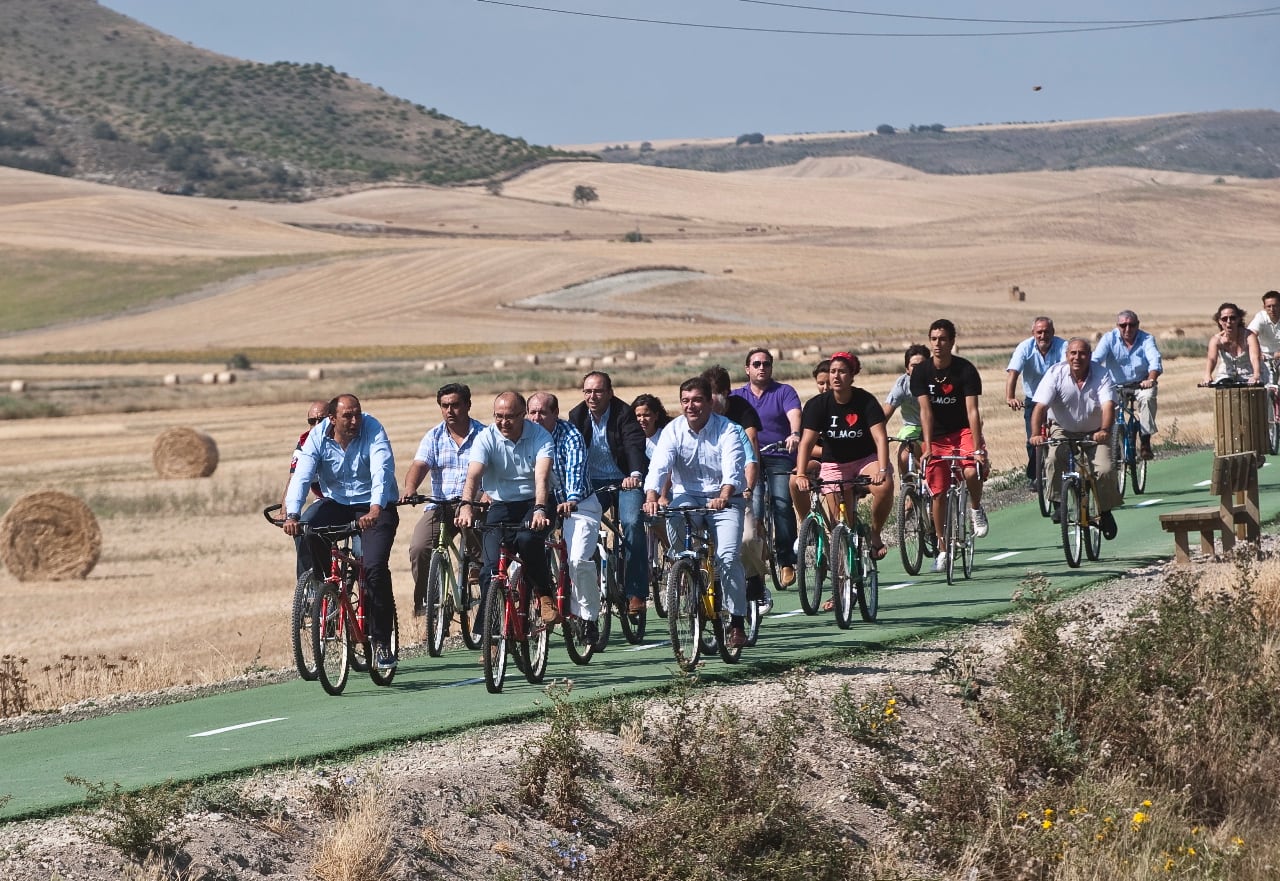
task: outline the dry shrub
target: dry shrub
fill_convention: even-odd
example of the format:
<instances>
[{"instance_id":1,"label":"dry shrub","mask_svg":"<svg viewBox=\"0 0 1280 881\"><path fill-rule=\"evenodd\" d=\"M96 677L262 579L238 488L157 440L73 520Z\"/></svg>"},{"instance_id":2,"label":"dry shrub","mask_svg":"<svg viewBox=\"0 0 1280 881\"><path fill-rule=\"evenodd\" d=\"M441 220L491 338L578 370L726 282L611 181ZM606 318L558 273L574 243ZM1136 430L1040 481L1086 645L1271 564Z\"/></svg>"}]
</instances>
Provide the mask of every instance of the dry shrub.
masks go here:
<instances>
[{"instance_id":1,"label":"dry shrub","mask_svg":"<svg viewBox=\"0 0 1280 881\"><path fill-rule=\"evenodd\" d=\"M184 427L168 428L157 437L153 450L153 461L158 475L167 478L189 478L208 477L215 471L219 460L217 445L211 436L194 428Z\"/></svg>"},{"instance_id":2,"label":"dry shrub","mask_svg":"<svg viewBox=\"0 0 1280 881\"><path fill-rule=\"evenodd\" d=\"M367 787L357 795L354 807L349 815L337 821L322 837L317 847L312 873L320 881L389 881L398 875L400 866L393 848L393 837L389 807L386 796L375 787Z\"/></svg>"},{"instance_id":3,"label":"dry shrub","mask_svg":"<svg viewBox=\"0 0 1280 881\"><path fill-rule=\"evenodd\" d=\"M94 514L80 498L54 490L41 490L20 497L0 521L0 558L19 581L83 578L94 568L101 554L102 533Z\"/></svg>"}]
</instances>

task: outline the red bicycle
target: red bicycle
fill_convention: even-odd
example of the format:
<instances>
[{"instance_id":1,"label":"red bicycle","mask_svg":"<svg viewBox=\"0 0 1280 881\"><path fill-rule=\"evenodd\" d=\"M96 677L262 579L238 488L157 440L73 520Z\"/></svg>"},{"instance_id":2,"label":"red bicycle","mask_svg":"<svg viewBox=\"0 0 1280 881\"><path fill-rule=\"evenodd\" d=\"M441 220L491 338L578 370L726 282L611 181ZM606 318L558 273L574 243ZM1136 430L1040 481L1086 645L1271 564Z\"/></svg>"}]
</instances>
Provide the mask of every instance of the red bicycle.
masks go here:
<instances>
[{"instance_id":1,"label":"red bicycle","mask_svg":"<svg viewBox=\"0 0 1280 881\"><path fill-rule=\"evenodd\" d=\"M555 603L562 620L561 630L565 640L567 652L575 664L586 665L601 645L601 629L597 623L596 639L588 640L586 631L587 621L572 613L571 591L572 587L566 543L563 533L563 517L557 513L553 530L548 535L546 542L548 560L551 572ZM600 618L604 618L609 612L608 606L609 598L602 590Z\"/></svg>"},{"instance_id":2,"label":"red bicycle","mask_svg":"<svg viewBox=\"0 0 1280 881\"><path fill-rule=\"evenodd\" d=\"M497 570L490 580L483 604L482 646L485 682L489 693L501 693L506 675L508 653L513 655L517 667L532 685L542 681L547 665L549 628L542 622L536 603L531 602L531 590L523 571L523 565L514 549L515 533L528 527L520 522L479 525L475 528L483 530L493 529L501 532Z\"/></svg>"}]
</instances>

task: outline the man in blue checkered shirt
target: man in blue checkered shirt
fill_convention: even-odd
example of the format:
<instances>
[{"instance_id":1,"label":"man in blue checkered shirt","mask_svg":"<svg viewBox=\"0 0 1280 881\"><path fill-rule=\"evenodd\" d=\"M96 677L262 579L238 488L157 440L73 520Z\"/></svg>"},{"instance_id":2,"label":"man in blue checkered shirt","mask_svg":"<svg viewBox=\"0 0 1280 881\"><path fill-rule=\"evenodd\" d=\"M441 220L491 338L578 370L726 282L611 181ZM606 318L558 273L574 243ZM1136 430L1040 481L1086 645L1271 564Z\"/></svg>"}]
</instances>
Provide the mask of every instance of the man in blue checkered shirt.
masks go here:
<instances>
[{"instance_id":1,"label":"man in blue checkered shirt","mask_svg":"<svg viewBox=\"0 0 1280 881\"><path fill-rule=\"evenodd\" d=\"M448 383L437 390L436 398L444 420L425 434L404 479L404 499L416 494L424 480L429 479L429 495L435 498L453 499L460 496L465 482L471 447L477 435L486 426L470 417L471 395L469 387L461 383ZM409 555L414 584L414 615L419 616L423 614L432 553L438 541L441 518L453 520L453 513L428 503L412 535L409 547ZM479 543L474 532L467 529L468 558L479 559Z\"/></svg>"}]
</instances>

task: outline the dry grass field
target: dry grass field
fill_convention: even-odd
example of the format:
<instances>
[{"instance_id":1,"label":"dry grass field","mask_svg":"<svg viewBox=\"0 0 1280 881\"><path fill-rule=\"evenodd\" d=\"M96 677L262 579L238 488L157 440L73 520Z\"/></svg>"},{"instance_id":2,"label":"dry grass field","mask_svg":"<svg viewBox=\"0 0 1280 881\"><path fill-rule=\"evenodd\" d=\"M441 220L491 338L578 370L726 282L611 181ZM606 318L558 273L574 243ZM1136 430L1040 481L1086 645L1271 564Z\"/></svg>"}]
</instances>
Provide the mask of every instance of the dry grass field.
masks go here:
<instances>
[{"instance_id":1,"label":"dry grass field","mask_svg":"<svg viewBox=\"0 0 1280 881\"><path fill-rule=\"evenodd\" d=\"M1051 313L1063 335L1106 329L1118 308L1133 307L1159 336L1184 327L1189 337L1208 337L1207 316L1222 299L1253 309L1263 291L1280 286L1273 263L1280 240L1280 183L1110 170L941 179L867 160L830 160L770 172L717 175L620 165L559 164L508 181L500 197L475 189L381 189L304 204L237 203L140 193L0 168L0 250L49 258L68 251L122 261L279 256L302 260L291 268L259 272L114 319L67 324L0 338L0 378L126 376L167 373L166 366L30 365L22 361L49 352L204 350L210 348L505 344L517 358L523 345L560 340L568 351L612 340L651 340L679 352L681 340L735 339L791 346L811 342L877 343L889 351L922 337L931 318L949 316L960 326L960 347L1006 349L1026 335L1033 315ZM8 612L0 625L0 652L27 656L33 685L61 674L86 680L62 693L118 690L83 672L102 663L59 661L62 655L144 659L124 666L133 686L210 681L257 666L286 667L292 545L258 515L280 495L288 455L309 399L343 391L338 383L298 383L293 401L0 422L0 502L45 485L83 496L96 511L104 532L102 560L84 582L22 583L0 571ZM571 312L511 309L526 299L590 279L648 267L682 267L704 275L624 294L625 309L610 301ZM214 436L221 460L213 477L194 481L160 480L150 462L155 436L172 425L192 425ZM1161 426L1189 443L1209 439L1208 397L1194 389L1201 365L1181 358L1161 386ZM374 399L364 404L390 428L402 474L419 437L439 416L431 399ZM1000 405L1003 370L986 369L988 434L998 467L1014 467L1020 455L1021 418ZM405 552L414 516L406 514L395 559L398 604L407 611L411 594ZM579 209L570 200L576 184L595 186L600 201ZM882 396L893 378L880 374L864 384ZM1029 292L1026 302L1010 303L1007 292L1014 283ZM489 400L479 396L475 415L486 417ZM649 241L622 241L636 229Z\"/></svg>"}]
</instances>

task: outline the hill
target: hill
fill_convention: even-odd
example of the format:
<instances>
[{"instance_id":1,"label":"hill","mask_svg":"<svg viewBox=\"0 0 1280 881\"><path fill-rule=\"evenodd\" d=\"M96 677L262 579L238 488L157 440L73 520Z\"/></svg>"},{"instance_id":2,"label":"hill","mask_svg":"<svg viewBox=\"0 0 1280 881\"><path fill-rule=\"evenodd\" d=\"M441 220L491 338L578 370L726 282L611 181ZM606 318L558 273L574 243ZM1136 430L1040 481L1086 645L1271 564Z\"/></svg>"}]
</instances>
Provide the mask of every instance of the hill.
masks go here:
<instances>
[{"instance_id":1,"label":"hill","mask_svg":"<svg viewBox=\"0 0 1280 881\"><path fill-rule=\"evenodd\" d=\"M1269 110L1246 110L1062 123L974 126L952 129L939 125L913 126L903 132L883 125L878 132L764 137L753 132L732 140L667 144L611 145L599 153L607 161L707 171L740 171L793 165L807 159L827 157L865 157L891 162L931 174L988 174L1117 166L1208 174L1263 178L1280 177L1280 113Z\"/></svg>"},{"instance_id":2,"label":"hill","mask_svg":"<svg viewBox=\"0 0 1280 881\"><path fill-rule=\"evenodd\" d=\"M4 0L5 24L0 30L0 165L100 181L129 187L247 198L303 198L347 184L371 181L400 181L437 184L486 178L529 166L561 153L461 122L429 108L395 97L321 63L249 63L196 48L88 0Z\"/></svg>"}]
</instances>

